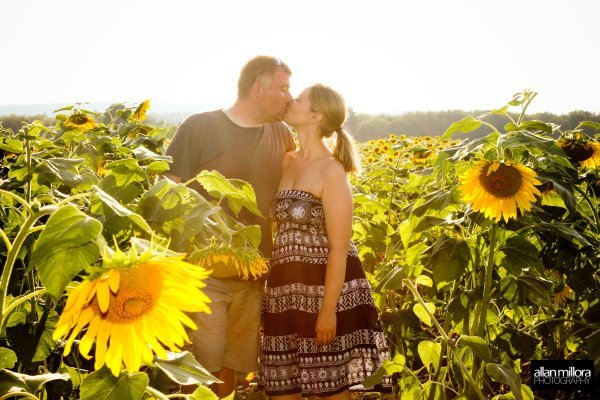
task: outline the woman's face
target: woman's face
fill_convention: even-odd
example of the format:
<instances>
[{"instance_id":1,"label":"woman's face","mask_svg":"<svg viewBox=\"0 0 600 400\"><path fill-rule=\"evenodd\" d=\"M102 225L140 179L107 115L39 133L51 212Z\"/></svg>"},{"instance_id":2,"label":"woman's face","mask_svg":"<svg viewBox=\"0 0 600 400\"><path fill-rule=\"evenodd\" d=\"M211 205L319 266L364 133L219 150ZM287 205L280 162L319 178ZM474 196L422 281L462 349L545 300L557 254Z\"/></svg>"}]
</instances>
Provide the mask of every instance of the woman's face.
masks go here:
<instances>
[{"instance_id":1,"label":"woman's face","mask_svg":"<svg viewBox=\"0 0 600 400\"><path fill-rule=\"evenodd\" d=\"M292 126L295 128L302 126L314 121L315 112L311 110L311 104L309 100L309 88L303 90L299 96L294 99L284 119L287 124Z\"/></svg>"}]
</instances>

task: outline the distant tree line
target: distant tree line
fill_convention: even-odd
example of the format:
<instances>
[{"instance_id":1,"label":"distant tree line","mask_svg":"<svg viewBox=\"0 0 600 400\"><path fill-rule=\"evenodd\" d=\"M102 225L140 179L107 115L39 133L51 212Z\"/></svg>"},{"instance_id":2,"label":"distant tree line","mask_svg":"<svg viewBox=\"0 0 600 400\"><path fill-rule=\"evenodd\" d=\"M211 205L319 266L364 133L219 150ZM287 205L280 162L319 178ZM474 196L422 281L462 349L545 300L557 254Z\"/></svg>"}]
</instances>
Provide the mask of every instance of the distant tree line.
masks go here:
<instances>
[{"instance_id":1,"label":"distant tree line","mask_svg":"<svg viewBox=\"0 0 600 400\"><path fill-rule=\"evenodd\" d=\"M453 123L471 115L476 117L485 113L484 110L467 111L459 110L441 111L411 112L400 115L381 114L377 115L355 113L351 110L347 126L357 140L361 142L387 135L391 133L402 134L409 136L434 136L441 135ZM600 122L600 113L577 110L564 114L556 114L547 112L528 114L525 120L540 120L546 123L550 123L560 126L561 130L572 130L582 121L589 121ZM510 121L504 115L490 115L484 119L500 130ZM490 128L483 127L467 135L470 137L479 137L489 133ZM517 115L510 114L515 120Z\"/></svg>"},{"instance_id":2,"label":"distant tree line","mask_svg":"<svg viewBox=\"0 0 600 400\"><path fill-rule=\"evenodd\" d=\"M361 142L389 135L390 133L403 134L410 136L434 136L441 135L452 123L470 115L477 116L483 114L485 110L465 111L461 110L414 112L410 112L400 115L380 114L376 115L359 113L350 110L347 127L356 139ZM557 114L545 112L541 113L528 114L526 120L539 120L560 126L563 131L573 129L582 121L591 121L600 122L600 113L578 110L563 114ZM21 127L23 122L31 122L37 119L43 121L46 126L55 125L55 119L47 115L12 115L0 116L0 125L16 133ZM177 126L190 114L186 113L149 113L147 123L162 126ZM501 130L508 121L507 117L500 115L487 116L485 120ZM109 122L120 105L112 105L104 114L100 121L105 123ZM471 133L467 137L478 137L489 133L489 128L483 127Z\"/></svg>"}]
</instances>

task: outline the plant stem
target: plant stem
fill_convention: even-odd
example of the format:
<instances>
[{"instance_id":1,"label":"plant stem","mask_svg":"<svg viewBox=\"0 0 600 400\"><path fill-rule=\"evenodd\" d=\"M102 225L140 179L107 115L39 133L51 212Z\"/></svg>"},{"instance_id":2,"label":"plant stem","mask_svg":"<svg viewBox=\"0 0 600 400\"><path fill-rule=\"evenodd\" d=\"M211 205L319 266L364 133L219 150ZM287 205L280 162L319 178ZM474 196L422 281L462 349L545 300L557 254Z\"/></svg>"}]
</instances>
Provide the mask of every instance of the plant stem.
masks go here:
<instances>
[{"instance_id":1,"label":"plant stem","mask_svg":"<svg viewBox=\"0 0 600 400\"><path fill-rule=\"evenodd\" d=\"M32 214L32 210L28 202L19 196L11 192L4 190L0 189L0 194L5 195L11 198L21 204L27 212L28 214Z\"/></svg>"},{"instance_id":2,"label":"plant stem","mask_svg":"<svg viewBox=\"0 0 600 400\"><path fill-rule=\"evenodd\" d=\"M26 238L31 232L31 228L38 219L55 211L58 208L54 206L42 207L38 212L30 215L24 222L14 240L12 247L8 253L7 258L2 273L0 281L0 311L1 319L4 319L4 306L7 294L8 285L16 259L17 259L19 252Z\"/></svg>"},{"instance_id":3,"label":"plant stem","mask_svg":"<svg viewBox=\"0 0 600 400\"><path fill-rule=\"evenodd\" d=\"M526 111L528 107L532 101L537 95L536 91L535 93L534 91L532 94L526 101L523 105L522 107L522 111L517 121L517 125L519 125L522 123L525 116Z\"/></svg>"},{"instance_id":4,"label":"plant stem","mask_svg":"<svg viewBox=\"0 0 600 400\"><path fill-rule=\"evenodd\" d=\"M7 318L10 314L13 311L21 304L26 301L30 299L46 293L46 289L43 288L19 297L15 298L6 308L2 314L2 317L0 321L0 332L2 332L4 325L7 320Z\"/></svg>"},{"instance_id":5,"label":"plant stem","mask_svg":"<svg viewBox=\"0 0 600 400\"><path fill-rule=\"evenodd\" d=\"M495 249L497 240L498 226L494 223L491 228L489 248L488 259L485 271L485 278L483 292L482 303L479 315L479 321L476 332L476 336L484 337L485 322L487 318L487 311L490 299L491 285L494 265Z\"/></svg>"},{"instance_id":6,"label":"plant stem","mask_svg":"<svg viewBox=\"0 0 600 400\"><path fill-rule=\"evenodd\" d=\"M452 350L457 350L453 342L451 342L448 336L435 317L431 312L418 292L416 288L412 282L408 279L403 279L403 283L407 286L413 295L421 305L428 314L440 334L445 342ZM483 400L485 398L481 390L477 385L473 378L465 366L460 358L457 357L453 359L460 367L464 377L466 378L472 388L476 393L479 399Z\"/></svg>"},{"instance_id":7,"label":"plant stem","mask_svg":"<svg viewBox=\"0 0 600 400\"><path fill-rule=\"evenodd\" d=\"M600 220L597 208L598 208L597 205L594 205L590 198L589 198L585 192L578 187L578 186L574 185L574 189L579 193L581 194L588 204L589 205L594 217L596 232L600 232L600 226L599 222Z\"/></svg>"}]
</instances>

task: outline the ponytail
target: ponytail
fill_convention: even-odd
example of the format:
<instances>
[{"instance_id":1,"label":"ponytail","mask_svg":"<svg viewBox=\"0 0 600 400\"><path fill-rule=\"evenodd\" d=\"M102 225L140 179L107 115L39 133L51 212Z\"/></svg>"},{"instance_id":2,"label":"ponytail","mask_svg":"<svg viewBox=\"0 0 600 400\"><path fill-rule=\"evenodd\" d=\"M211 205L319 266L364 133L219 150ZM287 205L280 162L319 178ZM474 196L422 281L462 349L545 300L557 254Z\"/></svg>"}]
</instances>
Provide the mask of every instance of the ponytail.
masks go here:
<instances>
[{"instance_id":1,"label":"ponytail","mask_svg":"<svg viewBox=\"0 0 600 400\"><path fill-rule=\"evenodd\" d=\"M336 142L333 154L344 167L345 171L355 173L359 173L361 169L358 152L353 138L345 131L341 127L336 130L337 134Z\"/></svg>"},{"instance_id":2,"label":"ponytail","mask_svg":"<svg viewBox=\"0 0 600 400\"><path fill-rule=\"evenodd\" d=\"M320 124L321 134L326 138L330 138L336 131L337 137L333 154L343 166L346 172L358 173L360 170L360 165L358 153L353 138L341 128L347 117L346 106L343 98L339 93L327 86L320 84L316 84L310 87L309 96L312 111L320 112L323 117Z\"/></svg>"}]
</instances>

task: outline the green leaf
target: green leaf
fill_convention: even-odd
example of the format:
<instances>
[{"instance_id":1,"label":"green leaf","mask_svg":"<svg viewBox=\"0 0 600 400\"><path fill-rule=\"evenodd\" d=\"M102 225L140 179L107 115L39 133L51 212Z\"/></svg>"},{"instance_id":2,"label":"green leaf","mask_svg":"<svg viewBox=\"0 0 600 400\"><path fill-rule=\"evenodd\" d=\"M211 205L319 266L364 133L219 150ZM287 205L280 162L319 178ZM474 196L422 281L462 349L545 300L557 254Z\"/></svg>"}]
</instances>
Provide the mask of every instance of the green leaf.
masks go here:
<instances>
[{"instance_id":1,"label":"green leaf","mask_svg":"<svg viewBox=\"0 0 600 400\"><path fill-rule=\"evenodd\" d=\"M10 393L21 392L34 393L47 382L55 380L62 380L66 381L70 378L68 374L60 374L56 373L37 375L32 376L11 371L3 368L0 372L0 393L5 394Z\"/></svg>"},{"instance_id":2,"label":"green leaf","mask_svg":"<svg viewBox=\"0 0 600 400\"><path fill-rule=\"evenodd\" d=\"M146 169L146 173L149 174L160 174L170 169L169 164L163 161L152 161L148 166L144 167Z\"/></svg>"},{"instance_id":3,"label":"green leaf","mask_svg":"<svg viewBox=\"0 0 600 400\"><path fill-rule=\"evenodd\" d=\"M138 161L148 160L163 161L167 161L172 160L170 156L161 155L157 154L146 148L142 146L140 146L132 150L133 154L134 154Z\"/></svg>"},{"instance_id":4,"label":"green leaf","mask_svg":"<svg viewBox=\"0 0 600 400\"><path fill-rule=\"evenodd\" d=\"M421 360L426 368L428 372L432 373L432 367L436 372L439 368L439 364L441 353L442 348L441 344L433 341L425 340L418 343L418 353Z\"/></svg>"},{"instance_id":5,"label":"green leaf","mask_svg":"<svg viewBox=\"0 0 600 400\"><path fill-rule=\"evenodd\" d=\"M111 196L107 193L100 189L100 188L96 186L94 187L96 194L103 203L117 215L120 217L124 217L129 219L140 228L150 235L153 235L153 231L146 221L142 216L138 214L133 212L122 205Z\"/></svg>"},{"instance_id":6,"label":"green leaf","mask_svg":"<svg viewBox=\"0 0 600 400\"><path fill-rule=\"evenodd\" d=\"M594 360L594 364L595 374L596 376L600 371L600 329L598 329L592 333L585 338L586 343L589 351L590 358Z\"/></svg>"},{"instance_id":7,"label":"green leaf","mask_svg":"<svg viewBox=\"0 0 600 400\"><path fill-rule=\"evenodd\" d=\"M88 375L87 371L71 367L63 363L61 363L59 370L61 373L65 373L69 375L72 384L74 389L79 388L81 384L83 378L84 378Z\"/></svg>"},{"instance_id":8,"label":"green leaf","mask_svg":"<svg viewBox=\"0 0 600 400\"><path fill-rule=\"evenodd\" d=\"M473 131L477 129L481 126L481 121L477 120L472 116L467 116L460 121L452 123L450 126L444 133L441 138L446 139L453 135L456 132L467 133Z\"/></svg>"},{"instance_id":9,"label":"green leaf","mask_svg":"<svg viewBox=\"0 0 600 400\"><path fill-rule=\"evenodd\" d=\"M517 400L523 400L523 396L521 390L521 381L519 375L510 367L503 365L491 363L487 363L485 367L488 375L495 381L504 384L508 385L511 389L513 394Z\"/></svg>"},{"instance_id":10,"label":"green leaf","mask_svg":"<svg viewBox=\"0 0 600 400\"><path fill-rule=\"evenodd\" d=\"M136 182L142 182L146 180L146 176L145 172L136 159L125 159L121 160L113 161L105 164L105 177L115 177L115 183L117 186L124 187Z\"/></svg>"},{"instance_id":11,"label":"green leaf","mask_svg":"<svg viewBox=\"0 0 600 400\"><path fill-rule=\"evenodd\" d=\"M564 223L555 222L553 223L537 223L534 227L544 232L550 232L556 235L574 243L580 246L591 246L590 242L585 238L578 232L572 228L570 224Z\"/></svg>"},{"instance_id":12,"label":"green leaf","mask_svg":"<svg viewBox=\"0 0 600 400\"><path fill-rule=\"evenodd\" d=\"M420 303L416 303L413 307L413 311L418 318L424 323L428 326L432 326L432 321L430 315L425 308ZM425 303L427 307L431 314L435 314L435 304L431 303Z\"/></svg>"},{"instance_id":13,"label":"green leaf","mask_svg":"<svg viewBox=\"0 0 600 400\"><path fill-rule=\"evenodd\" d=\"M386 370L382 364L376 371L367 377L365 379L362 383L362 385L366 388L371 388L380 383L381 383L386 374ZM388 360L385 361L389 362Z\"/></svg>"},{"instance_id":14,"label":"green leaf","mask_svg":"<svg viewBox=\"0 0 600 400\"><path fill-rule=\"evenodd\" d=\"M194 384L207 385L214 383L223 383L211 374L203 367L202 367L190 352L185 351L180 353L167 352L168 357L166 360L160 359L155 359L155 365L159 368L171 379L175 382L182 385L190 385Z\"/></svg>"},{"instance_id":15,"label":"green leaf","mask_svg":"<svg viewBox=\"0 0 600 400\"><path fill-rule=\"evenodd\" d=\"M578 129L581 127L588 127L596 130L600 130L600 123L592 121L584 121L580 122L576 129Z\"/></svg>"},{"instance_id":16,"label":"green leaf","mask_svg":"<svg viewBox=\"0 0 600 400\"><path fill-rule=\"evenodd\" d=\"M6 368L10 369L13 368L17 361L17 357L15 353L10 349L2 347L0 347L0 369Z\"/></svg>"},{"instance_id":17,"label":"green leaf","mask_svg":"<svg viewBox=\"0 0 600 400\"><path fill-rule=\"evenodd\" d=\"M462 276L470 262L471 258L470 249L468 245L465 241L453 238L439 238L433 246L430 258L429 263L433 272L433 278L437 289L441 289Z\"/></svg>"},{"instance_id":18,"label":"green leaf","mask_svg":"<svg viewBox=\"0 0 600 400\"><path fill-rule=\"evenodd\" d=\"M539 251L536 246L521 236L515 235L508 238L497 254L499 265L505 268L515 276L519 276L521 272L524 268L533 268L538 269L541 265L540 260L538 257Z\"/></svg>"},{"instance_id":19,"label":"green leaf","mask_svg":"<svg viewBox=\"0 0 600 400\"><path fill-rule=\"evenodd\" d=\"M564 157L564 153L556 143L553 138L542 136L523 130L512 132L502 139L501 144L502 148L512 148L521 147L546 154L552 154Z\"/></svg>"},{"instance_id":20,"label":"green leaf","mask_svg":"<svg viewBox=\"0 0 600 400\"><path fill-rule=\"evenodd\" d=\"M19 140L8 138L3 136L1 141L0 139L0 149L10 153L21 154L23 151L23 144L24 143Z\"/></svg>"},{"instance_id":21,"label":"green leaf","mask_svg":"<svg viewBox=\"0 0 600 400\"><path fill-rule=\"evenodd\" d=\"M59 319L59 315L54 310L45 310L42 315L42 318L36 323L34 336L37 341L35 351L31 361L34 362L40 362L46 360L48 356L52 353L56 346L56 342L53 340L52 335L55 329Z\"/></svg>"},{"instance_id":22,"label":"green leaf","mask_svg":"<svg viewBox=\"0 0 600 400\"><path fill-rule=\"evenodd\" d=\"M443 209L454 201L455 194L451 191L441 189L430 193L423 197L424 203L413 209L412 213L416 216L421 217L424 213L430 209L439 210Z\"/></svg>"},{"instance_id":23,"label":"green leaf","mask_svg":"<svg viewBox=\"0 0 600 400\"><path fill-rule=\"evenodd\" d=\"M510 131L526 130L527 131L541 131L548 134L552 134L554 127L552 124L544 123L543 121L535 120L525 121L518 126L511 122L505 126L505 130Z\"/></svg>"},{"instance_id":24,"label":"green leaf","mask_svg":"<svg viewBox=\"0 0 600 400\"><path fill-rule=\"evenodd\" d=\"M203 386L199 386L189 397L189 400L218 400L218 396L207 387ZM234 394L235 394L235 390L229 397L228 398ZM230 400L233 400L233 396L232 399Z\"/></svg>"},{"instance_id":25,"label":"green leaf","mask_svg":"<svg viewBox=\"0 0 600 400\"><path fill-rule=\"evenodd\" d=\"M458 341L458 345L463 345L467 346L472 349L475 354L485 362L491 362L491 353L490 349L488 345L483 338L477 336L473 336L461 335Z\"/></svg>"},{"instance_id":26,"label":"green leaf","mask_svg":"<svg viewBox=\"0 0 600 400\"><path fill-rule=\"evenodd\" d=\"M84 187L89 186L97 182L97 178L87 170L80 174L79 169L84 163L86 159L50 158L44 160L34 168L34 172L40 175L40 179L45 179L52 184L57 182L72 187L76 187L80 186Z\"/></svg>"},{"instance_id":27,"label":"green leaf","mask_svg":"<svg viewBox=\"0 0 600 400\"><path fill-rule=\"evenodd\" d=\"M429 287L433 287L433 281L429 276L425 275L420 275L415 279L415 283L420 285Z\"/></svg>"},{"instance_id":28,"label":"green leaf","mask_svg":"<svg viewBox=\"0 0 600 400\"><path fill-rule=\"evenodd\" d=\"M262 215L256 204L256 199L254 191L251 185L243 181L234 179L226 179L223 175L216 171L203 171L195 178L213 197L220 198L225 198L229 207L237 217L242 208L244 208L256 215L261 216Z\"/></svg>"},{"instance_id":29,"label":"green leaf","mask_svg":"<svg viewBox=\"0 0 600 400\"><path fill-rule=\"evenodd\" d=\"M83 269L99 258L101 252L95 242L102 229L102 224L95 219L88 216L72 205L67 205L60 208L51 215L44 229L36 241L31 256L31 263L37 270L40 278L48 293L55 299L59 297L68 283Z\"/></svg>"},{"instance_id":30,"label":"green leaf","mask_svg":"<svg viewBox=\"0 0 600 400\"><path fill-rule=\"evenodd\" d=\"M82 400L138 400L142 399L149 382L148 374L141 372L128 374L123 371L117 378L112 374L108 368L105 367L88 375L82 382L80 392Z\"/></svg>"}]
</instances>

